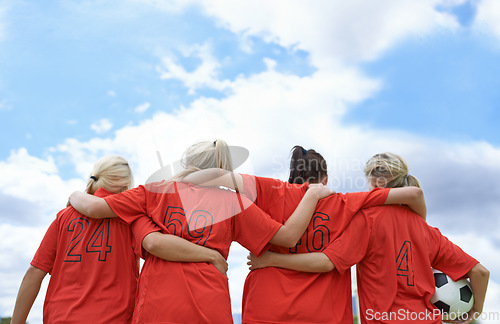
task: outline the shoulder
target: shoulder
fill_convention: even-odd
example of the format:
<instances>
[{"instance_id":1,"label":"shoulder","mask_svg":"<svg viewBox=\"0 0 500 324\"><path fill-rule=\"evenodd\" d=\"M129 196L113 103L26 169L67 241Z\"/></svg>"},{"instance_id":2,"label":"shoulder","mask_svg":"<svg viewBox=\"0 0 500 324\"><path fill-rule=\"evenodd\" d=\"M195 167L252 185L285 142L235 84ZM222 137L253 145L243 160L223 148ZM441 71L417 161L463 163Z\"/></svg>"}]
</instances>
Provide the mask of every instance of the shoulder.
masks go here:
<instances>
[{"instance_id":1,"label":"shoulder","mask_svg":"<svg viewBox=\"0 0 500 324\"><path fill-rule=\"evenodd\" d=\"M411 220L411 221L419 223L421 222L425 224L425 221L418 215L411 210L408 206L404 205L395 205L386 205L374 206L362 209L366 216L375 219L386 220L390 219L403 220L406 222Z\"/></svg>"}]
</instances>

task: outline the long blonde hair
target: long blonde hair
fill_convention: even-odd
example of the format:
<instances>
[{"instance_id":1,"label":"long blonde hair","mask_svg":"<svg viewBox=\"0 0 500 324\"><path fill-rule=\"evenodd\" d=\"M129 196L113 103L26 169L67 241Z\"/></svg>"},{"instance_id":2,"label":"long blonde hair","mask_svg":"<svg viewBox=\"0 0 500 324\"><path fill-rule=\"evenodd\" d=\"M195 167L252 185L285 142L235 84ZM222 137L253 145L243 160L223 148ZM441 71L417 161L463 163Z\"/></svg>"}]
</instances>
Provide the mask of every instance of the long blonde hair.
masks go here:
<instances>
[{"instance_id":1,"label":"long blonde hair","mask_svg":"<svg viewBox=\"0 0 500 324\"><path fill-rule=\"evenodd\" d=\"M123 157L111 155L110 156L106 156L95 162L94 167L87 183L86 192L93 195L98 188L103 188L113 193L118 193L130 189L133 185L133 178L131 170L127 161Z\"/></svg>"},{"instance_id":2,"label":"long blonde hair","mask_svg":"<svg viewBox=\"0 0 500 324\"><path fill-rule=\"evenodd\" d=\"M420 187L420 184L417 178L409 174L408 166L405 160L397 154L387 152L374 155L373 157L369 159L364 168L364 172L369 182L374 183L376 187L394 188L398 187L413 186Z\"/></svg>"},{"instance_id":3,"label":"long blonde hair","mask_svg":"<svg viewBox=\"0 0 500 324\"><path fill-rule=\"evenodd\" d=\"M218 168L233 172L232 162L229 147L225 141L217 138L215 141L201 141L192 145L185 151L181 162L185 170L179 173L173 177L172 181L180 181L189 174L196 171L212 168Z\"/></svg>"}]
</instances>

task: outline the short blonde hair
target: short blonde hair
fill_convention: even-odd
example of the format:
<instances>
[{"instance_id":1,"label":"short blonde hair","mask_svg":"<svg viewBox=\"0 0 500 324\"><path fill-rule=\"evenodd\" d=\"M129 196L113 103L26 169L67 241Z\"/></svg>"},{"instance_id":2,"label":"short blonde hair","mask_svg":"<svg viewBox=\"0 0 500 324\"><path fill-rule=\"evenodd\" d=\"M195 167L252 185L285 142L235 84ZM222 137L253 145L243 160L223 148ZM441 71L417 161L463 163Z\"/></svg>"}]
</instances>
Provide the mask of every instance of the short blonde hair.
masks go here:
<instances>
[{"instance_id":1,"label":"short blonde hair","mask_svg":"<svg viewBox=\"0 0 500 324\"><path fill-rule=\"evenodd\" d=\"M132 188L133 184L133 178L131 170L127 161L120 156L110 155L111 156L106 156L95 162L94 167L86 187L86 192L93 195L99 188L103 188L113 193L118 193Z\"/></svg>"},{"instance_id":2,"label":"short blonde hair","mask_svg":"<svg viewBox=\"0 0 500 324\"><path fill-rule=\"evenodd\" d=\"M413 186L420 187L420 184L417 178L409 174L408 166L405 160L397 154L387 152L374 155L373 157L369 159L365 166L364 173L370 183L372 181L377 184L377 187L394 188L398 187Z\"/></svg>"}]
</instances>

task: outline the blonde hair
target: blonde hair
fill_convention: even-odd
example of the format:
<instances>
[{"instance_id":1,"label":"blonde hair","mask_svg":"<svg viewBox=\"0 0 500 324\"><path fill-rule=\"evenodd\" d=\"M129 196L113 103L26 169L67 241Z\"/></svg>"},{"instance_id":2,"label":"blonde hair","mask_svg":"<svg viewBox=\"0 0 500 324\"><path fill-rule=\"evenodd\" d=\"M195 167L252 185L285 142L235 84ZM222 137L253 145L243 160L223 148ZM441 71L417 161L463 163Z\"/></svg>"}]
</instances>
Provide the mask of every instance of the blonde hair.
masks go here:
<instances>
[{"instance_id":1,"label":"blonde hair","mask_svg":"<svg viewBox=\"0 0 500 324\"><path fill-rule=\"evenodd\" d=\"M173 181L180 181L189 174L196 171L212 168L218 168L233 172L231 157L229 147L225 141L217 138L215 141L201 141L192 145L185 151L181 162L185 170L173 177Z\"/></svg>"},{"instance_id":2,"label":"blonde hair","mask_svg":"<svg viewBox=\"0 0 500 324\"><path fill-rule=\"evenodd\" d=\"M113 193L118 193L130 189L133 185L133 178L132 173L127 161L123 158L119 156L106 156L95 162L95 163L86 188L86 192L93 195L98 188L103 188Z\"/></svg>"},{"instance_id":3,"label":"blonde hair","mask_svg":"<svg viewBox=\"0 0 500 324\"><path fill-rule=\"evenodd\" d=\"M376 154L366 162L364 171L367 178L371 183L375 183L377 187L393 188L400 187L413 186L420 187L420 184L417 178L409 174L408 166L405 160L397 154L385 152L387 153Z\"/></svg>"}]
</instances>

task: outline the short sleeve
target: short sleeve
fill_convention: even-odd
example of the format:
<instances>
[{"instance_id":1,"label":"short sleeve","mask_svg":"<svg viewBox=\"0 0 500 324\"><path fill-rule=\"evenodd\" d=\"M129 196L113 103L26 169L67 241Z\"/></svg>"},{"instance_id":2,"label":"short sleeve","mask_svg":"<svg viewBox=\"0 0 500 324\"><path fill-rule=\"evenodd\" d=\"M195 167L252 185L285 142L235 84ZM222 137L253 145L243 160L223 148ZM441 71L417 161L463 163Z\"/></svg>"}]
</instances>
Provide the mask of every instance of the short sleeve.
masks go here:
<instances>
[{"instance_id":1,"label":"short sleeve","mask_svg":"<svg viewBox=\"0 0 500 324\"><path fill-rule=\"evenodd\" d=\"M256 176L244 174L241 174L243 181L244 191L245 195L250 201L255 202L256 199L258 194L257 189L257 185L256 181L257 181Z\"/></svg>"},{"instance_id":2,"label":"short sleeve","mask_svg":"<svg viewBox=\"0 0 500 324\"><path fill-rule=\"evenodd\" d=\"M347 193L341 196L348 209L353 213L355 213L361 209L376 206L384 205L390 190L389 188L376 188L368 192L363 192Z\"/></svg>"},{"instance_id":3,"label":"short sleeve","mask_svg":"<svg viewBox=\"0 0 500 324\"><path fill-rule=\"evenodd\" d=\"M31 263L31 265L44 271L51 274L53 268L56 256L57 246L57 241L59 229L59 225L58 218L52 222L47 231Z\"/></svg>"},{"instance_id":4,"label":"short sleeve","mask_svg":"<svg viewBox=\"0 0 500 324\"><path fill-rule=\"evenodd\" d=\"M264 252L269 246L269 242L282 225L270 218L271 217L255 205L250 203L246 197L242 197L244 205L251 204L244 210L235 216L234 223L233 239L242 245L254 254L258 256Z\"/></svg>"},{"instance_id":5,"label":"short sleeve","mask_svg":"<svg viewBox=\"0 0 500 324\"><path fill-rule=\"evenodd\" d=\"M245 195L258 206L263 210L267 210L277 203L284 200L285 198L286 187L287 183L277 179L251 176L247 175L243 175L245 190Z\"/></svg>"},{"instance_id":6,"label":"short sleeve","mask_svg":"<svg viewBox=\"0 0 500 324\"><path fill-rule=\"evenodd\" d=\"M140 217L146 215L146 191L144 186L140 186L133 189L128 190L124 192L113 195L108 196L104 198L107 203L114 213L124 221L129 224Z\"/></svg>"},{"instance_id":7,"label":"short sleeve","mask_svg":"<svg viewBox=\"0 0 500 324\"><path fill-rule=\"evenodd\" d=\"M366 253L368 248L370 233L367 220L365 214L361 211L355 215L350 223L343 233L335 240L326 247L323 251L341 274L347 270L352 266L362 260Z\"/></svg>"},{"instance_id":8,"label":"short sleeve","mask_svg":"<svg viewBox=\"0 0 500 324\"><path fill-rule=\"evenodd\" d=\"M130 225L133 236L133 243L134 253L144 259L147 253L142 247L142 242L145 236L153 232L161 231L161 228L153 222L151 218L147 216L142 216L137 219Z\"/></svg>"},{"instance_id":9,"label":"short sleeve","mask_svg":"<svg viewBox=\"0 0 500 324\"><path fill-rule=\"evenodd\" d=\"M437 229L429 226L429 235L430 239L429 246L434 247L431 262L432 267L443 272L449 276L452 280L457 281L463 277L479 262L474 258L464 252L461 248L450 241Z\"/></svg>"}]
</instances>

